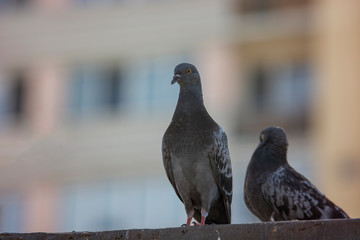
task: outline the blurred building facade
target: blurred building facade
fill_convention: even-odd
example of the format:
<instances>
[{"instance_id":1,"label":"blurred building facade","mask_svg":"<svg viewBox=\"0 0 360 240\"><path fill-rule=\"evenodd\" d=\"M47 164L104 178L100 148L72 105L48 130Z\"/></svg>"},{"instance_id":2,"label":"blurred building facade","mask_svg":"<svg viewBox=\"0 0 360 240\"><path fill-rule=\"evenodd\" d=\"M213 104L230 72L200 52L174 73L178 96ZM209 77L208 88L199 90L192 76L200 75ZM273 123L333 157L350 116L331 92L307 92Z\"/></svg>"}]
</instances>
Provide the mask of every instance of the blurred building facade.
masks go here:
<instances>
[{"instance_id":1,"label":"blurred building facade","mask_svg":"<svg viewBox=\"0 0 360 240\"><path fill-rule=\"evenodd\" d=\"M360 158L357 123L360 119L358 107L360 86L357 50L360 46L358 24L360 20L355 10L360 5L354 2L345 7L334 0L310 1L290 1L278 0L256 1L215 0L177 1L154 0L132 1L92 1L88 0L46 1L37 0L19 1L0 0L0 231L24 232L39 231L105 230L131 228L180 226L185 220L185 211L174 193L163 171L161 156L161 138L170 121L177 100L178 86L170 86L174 67L181 62L192 62L197 66L202 76L205 102L210 114L227 130L234 174L233 223L258 221L247 211L242 198L242 188L246 166L256 145L260 130L270 125L281 125L287 130L290 144L289 155L290 163L312 180L321 190L353 217L359 217L360 183Z\"/></svg>"}]
</instances>

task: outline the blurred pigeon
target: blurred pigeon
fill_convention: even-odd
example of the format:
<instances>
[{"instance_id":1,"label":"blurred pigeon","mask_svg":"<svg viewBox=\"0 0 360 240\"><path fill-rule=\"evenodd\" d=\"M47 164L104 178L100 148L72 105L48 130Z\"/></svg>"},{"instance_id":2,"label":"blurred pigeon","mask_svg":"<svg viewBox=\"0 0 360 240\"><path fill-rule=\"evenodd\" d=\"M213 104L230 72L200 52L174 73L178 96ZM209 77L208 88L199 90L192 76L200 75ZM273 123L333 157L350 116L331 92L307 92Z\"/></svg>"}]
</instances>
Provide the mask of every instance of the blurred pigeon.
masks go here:
<instances>
[{"instance_id":1,"label":"blurred pigeon","mask_svg":"<svg viewBox=\"0 0 360 240\"><path fill-rule=\"evenodd\" d=\"M244 199L247 206L251 212L263 221L302 220L326 219L349 218L345 212L328 199L307 179L302 175L294 170L287 162L287 152L288 144L285 132L282 128L276 127L270 127L263 130L260 135L260 143L254 153L248 166L245 180L244 193Z\"/></svg>"},{"instance_id":2,"label":"blurred pigeon","mask_svg":"<svg viewBox=\"0 0 360 240\"><path fill-rule=\"evenodd\" d=\"M232 178L232 170L227 141L227 137L224 131L209 115L203 103L201 83L199 74L195 66L187 63L182 63L175 67L172 84L177 82L180 86L180 90L178 102L171 122L163 137L162 148L163 163L166 171L167 176L179 198L184 204L187 215L187 225L190 225L193 216L201 225L208 224L231 224Z\"/></svg>"}]
</instances>

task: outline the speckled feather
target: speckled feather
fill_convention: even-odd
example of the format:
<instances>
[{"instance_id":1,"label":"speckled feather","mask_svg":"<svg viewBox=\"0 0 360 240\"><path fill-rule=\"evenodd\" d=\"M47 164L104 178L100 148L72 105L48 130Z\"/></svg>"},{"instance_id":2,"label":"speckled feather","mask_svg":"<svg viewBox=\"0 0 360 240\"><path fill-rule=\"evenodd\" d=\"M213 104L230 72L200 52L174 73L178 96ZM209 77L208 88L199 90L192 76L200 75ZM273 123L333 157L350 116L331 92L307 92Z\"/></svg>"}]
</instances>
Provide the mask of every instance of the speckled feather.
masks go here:
<instances>
[{"instance_id":1,"label":"speckled feather","mask_svg":"<svg viewBox=\"0 0 360 240\"><path fill-rule=\"evenodd\" d=\"M324 219L343 218L349 218L346 213L332 202L323 194L307 179L304 176L297 172L288 164L286 156L288 146L285 133L282 128L270 127L262 131L260 144L254 153L248 167L245 180L244 193L245 202L250 211L263 221L299 220Z\"/></svg>"},{"instance_id":2,"label":"speckled feather","mask_svg":"<svg viewBox=\"0 0 360 240\"><path fill-rule=\"evenodd\" d=\"M228 223L230 223L231 215L231 210L230 212L231 207L232 197L232 170L229 152L228 150L227 137L225 133L221 127L219 131L214 133L215 139L215 143L213 144L212 151L209 153L209 157L213 172L218 186L224 199L225 207L228 220Z\"/></svg>"},{"instance_id":3,"label":"speckled feather","mask_svg":"<svg viewBox=\"0 0 360 240\"><path fill-rule=\"evenodd\" d=\"M285 165L278 168L267 180L262 186L262 193L267 202L271 205L280 219L283 220L301 219L302 220L321 219L344 218L348 217L345 212L328 199L307 179L302 175L297 172L289 165Z\"/></svg>"}]
</instances>

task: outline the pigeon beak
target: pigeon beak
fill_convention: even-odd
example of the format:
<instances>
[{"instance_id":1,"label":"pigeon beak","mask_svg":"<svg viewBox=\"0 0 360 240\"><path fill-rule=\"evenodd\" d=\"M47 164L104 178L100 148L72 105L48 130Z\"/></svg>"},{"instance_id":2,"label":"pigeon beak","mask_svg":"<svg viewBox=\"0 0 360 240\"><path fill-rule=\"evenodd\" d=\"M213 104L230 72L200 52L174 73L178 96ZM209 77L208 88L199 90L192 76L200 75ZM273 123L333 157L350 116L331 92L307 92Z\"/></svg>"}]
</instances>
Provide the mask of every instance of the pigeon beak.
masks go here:
<instances>
[{"instance_id":1,"label":"pigeon beak","mask_svg":"<svg viewBox=\"0 0 360 240\"><path fill-rule=\"evenodd\" d=\"M173 81L172 79L171 84L173 84L179 80L180 78L180 74L175 74L173 77Z\"/></svg>"}]
</instances>

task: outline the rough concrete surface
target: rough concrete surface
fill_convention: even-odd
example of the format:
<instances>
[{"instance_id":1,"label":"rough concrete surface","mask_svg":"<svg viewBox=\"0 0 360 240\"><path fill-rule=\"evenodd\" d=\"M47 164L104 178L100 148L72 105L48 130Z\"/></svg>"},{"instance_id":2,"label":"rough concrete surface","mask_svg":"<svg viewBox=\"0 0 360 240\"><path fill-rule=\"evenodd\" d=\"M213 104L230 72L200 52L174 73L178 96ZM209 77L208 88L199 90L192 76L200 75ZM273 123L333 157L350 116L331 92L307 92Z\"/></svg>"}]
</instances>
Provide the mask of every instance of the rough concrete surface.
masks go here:
<instances>
[{"instance_id":1,"label":"rough concrete surface","mask_svg":"<svg viewBox=\"0 0 360 240\"><path fill-rule=\"evenodd\" d=\"M197 226L159 229L138 229L95 232L80 232L58 233L0 233L0 240L92 240L96 239L113 240L118 240L135 239L139 240L174 239L218 240L231 239L239 239L243 240L248 239L313 239L360 239L360 219L340 219L338 220L300 221L292 221L272 223L254 223L244 224L222 225L217 225Z\"/></svg>"}]
</instances>

